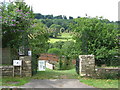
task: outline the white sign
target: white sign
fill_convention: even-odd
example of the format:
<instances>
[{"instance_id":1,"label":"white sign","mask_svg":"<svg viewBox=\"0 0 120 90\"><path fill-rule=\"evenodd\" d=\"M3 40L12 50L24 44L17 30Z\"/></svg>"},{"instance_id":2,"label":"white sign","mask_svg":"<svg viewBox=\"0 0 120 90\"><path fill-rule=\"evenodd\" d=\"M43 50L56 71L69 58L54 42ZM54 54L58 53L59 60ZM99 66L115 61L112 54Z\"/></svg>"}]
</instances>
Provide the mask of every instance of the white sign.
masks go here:
<instances>
[{"instance_id":1,"label":"white sign","mask_svg":"<svg viewBox=\"0 0 120 90\"><path fill-rule=\"evenodd\" d=\"M22 60L13 60L13 66L22 66Z\"/></svg>"},{"instance_id":2,"label":"white sign","mask_svg":"<svg viewBox=\"0 0 120 90\"><path fill-rule=\"evenodd\" d=\"M45 60L39 60L38 63L38 71L45 71L46 66L45 63L46 63Z\"/></svg>"},{"instance_id":3,"label":"white sign","mask_svg":"<svg viewBox=\"0 0 120 90\"><path fill-rule=\"evenodd\" d=\"M32 55L32 51L28 51L28 56L31 56Z\"/></svg>"}]
</instances>

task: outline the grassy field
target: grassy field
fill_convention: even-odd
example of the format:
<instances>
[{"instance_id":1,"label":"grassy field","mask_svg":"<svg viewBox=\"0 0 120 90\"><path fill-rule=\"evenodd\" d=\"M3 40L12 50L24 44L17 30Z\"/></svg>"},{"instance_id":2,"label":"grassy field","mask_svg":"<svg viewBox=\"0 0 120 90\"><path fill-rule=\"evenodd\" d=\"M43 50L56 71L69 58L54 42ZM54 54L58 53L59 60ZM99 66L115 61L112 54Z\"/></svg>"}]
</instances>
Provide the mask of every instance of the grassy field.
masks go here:
<instances>
[{"instance_id":1,"label":"grassy field","mask_svg":"<svg viewBox=\"0 0 120 90\"><path fill-rule=\"evenodd\" d=\"M72 37L71 33L62 33L60 37L59 35L58 38L68 39L72 39Z\"/></svg>"},{"instance_id":2,"label":"grassy field","mask_svg":"<svg viewBox=\"0 0 120 90\"><path fill-rule=\"evenodd\" d=\"M55 43L57 41L75 41L72 39L72 35L69 33L62 33L61 36L56 37L58 38L50 38L49 42L51 43Z\"/></svg>"},{"instance_id":3,"label":"grassy field","mask_svg":"<svg viewBox=\"0 0 120 90\"><path fill-rule=\"evenodd\" d=\"M84 77L80 77L80 75L77 75L75 71L75 69L67 70L54 70L46 69L46 71L40 71L35 75L31 77L27 77L21 78L23 77L19 78L21 77L13 77L15 78L11 77L4 77L2 81L2 85L5 86L18 86L23 85L28 82L32 79L79 79L80 81L81 82L82 82L88 85L98 88L118 88L118 80L106 79L93 79Z\"/></svg>"}]
</instances>

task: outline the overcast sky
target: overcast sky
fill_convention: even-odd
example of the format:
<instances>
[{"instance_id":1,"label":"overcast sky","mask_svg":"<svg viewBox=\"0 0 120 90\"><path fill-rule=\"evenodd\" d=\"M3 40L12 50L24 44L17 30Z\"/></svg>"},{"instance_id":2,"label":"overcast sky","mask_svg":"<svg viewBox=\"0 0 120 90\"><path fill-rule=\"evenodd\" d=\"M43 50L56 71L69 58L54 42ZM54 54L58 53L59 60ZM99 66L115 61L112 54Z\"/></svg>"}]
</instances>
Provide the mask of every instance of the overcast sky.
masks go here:
<instances>
[{"instance_id":1,"label":"overcast sky","mask_svg":"<svg viewBox=\"0 0 120 90\"><path fill-rule=\"evenodd\" d=\"M85 17L85 14L87 14L87 15L92 17L99 16L103 16L105 18L110 20L111 21L117 21L118 19L118 3L120 0L24 0L27 4L33 7L34 14L35 13L40 13L44 15L53 14L54 16L59 15L66 15L67 17L69 16L73 16L75 18L78 16Z\"/></svg>"}]
</instances>

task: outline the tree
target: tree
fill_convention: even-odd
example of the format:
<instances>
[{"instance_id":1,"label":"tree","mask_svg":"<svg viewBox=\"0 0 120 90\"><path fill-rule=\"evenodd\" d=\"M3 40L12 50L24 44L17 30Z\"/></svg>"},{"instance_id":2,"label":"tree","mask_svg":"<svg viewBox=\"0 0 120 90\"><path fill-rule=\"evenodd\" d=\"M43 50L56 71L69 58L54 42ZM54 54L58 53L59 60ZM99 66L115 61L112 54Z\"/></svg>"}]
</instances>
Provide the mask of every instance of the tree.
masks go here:
<instances>
[{"instance_id":1,"label":"tree","mask_svg":"<svg viewBox=\"0 0 120 90\"><path fill-rule=\"evenodd\" d=\"M24 34L27 34L29 32L28 29L31 26L33 19L34 18L32 9L28 6L27 6L25 2L14 2L12 3L3 3L1 7L2 14L1 19L2 17L2 40L3 44L2 42L3 45L1 46L6 47L19 47L22 43L21 44L22 40L22 38L23 36L21 35L28 36Z\"/></svg>"},{"instance_id":2,"label":"tree","mask_svg":"<svg viewBox=\"0 0 120 90\"><path fill-rule=\"evenodd\" d=\"M63 16L63 19L67 19L67 17L65 16Z\"/></svg>"},{"instance_id":3,"label":"tree","mask_svg":"<svg viewBox=\"0 0 120 90\"><path fill-rule=\"evenodd\" d=\"M74 41L68 41L64 42L64 44L62 46L62 50L61 48L62 52L63 57L64 55L64 59L63 68L66 69L71 69L72 63L72 59L73 59L77 58L75 57L76 55L76 51L74 45L75 44Z\"/></svg>"},{"instance_id":4,"label":"tree","mask_svg":"<svg viewBox=\"0 0 120 90\"><path fill-rule=\"evenodd\" d=\"M71 24L71 27L74 32L74 38L76 41L76 46L78 49L78 51L82 51L83 52L79 52L77 53L86 55L91 54L95 55L96 62L97 66L99 64L105 64L110 65L110 60L114 60L117 58L114 56L118 56L118 42L117 38L118 34L117 25L113 23L110 23L110 21L106 19L95 17L97 18L80 18L74 19L74 22L76 23Z\"/></svg>"},{"instance_id":5,"label":"tree","mask_svg":"<svg viewBox=\"0 0 120 90\"><path fill-rule=\"evenodd\" d=\"M73 45L75 45L74 41L65 41L63 45L62 46L62 55L63 55L72 59L75 58L76 51L75 50L75 46Z\"/></svg>"},{"instance_id":6,"label":"tree","mask_svg":"<svg viewBox=\"0 0 120 90\"><path fill-rule=\"evenodd\" d=\"M36 19L44 19L44 15L40 14L41 13L36 13L34 14Z\"/></svg>"},{"instance_id":7,"label":"tree","mask_svg":"<svg viewBox=\"0 0 120 90\"><path fill-rule=\"evenodd\" d=\"M63 44L64 46L64 41L58 41L54 43L51 45L55 48L63 49L62 48Z\"/></svg>"},{"instance_id":8,"label":"tree","mask_svg":"<svg viewBox=\"0 0 120 90\"><path fill-rule=\"evenodd\" d=\"M69 19L73 19L73 17L71 16L69 16Z\"/></svg>"},{"instance_id":9,"label":"tree","mask_svg":"<svg viewBox=\"0 0 120 90\"><path fill-rule=\"evenodd\" d=\"M58 15L60 16L55 16L54 19L63 19L62 15Z\"/></svg>"},{"instance_id":10,"label":"tree","mask_svg":"<svg viewBox=\"0 0 120 90\"><path fill-rule=\"evenodd\" d=\"M35 54L43 53L47 52L48 43L49 37L48 30L47 32L47 27L42 23L37 20L34 20L34 24L30 29L31 33L30 31L29 38L30 48L32 48L32 50L34 53Z\"/></svg>"},{"instance_id":11,"label":"tree","mask_svg":"<svg viewBox=\"0 0 120 90\"><path fill-rule=\"evenodd\" d=\"M58 48L52 48L48 50L48 53L53 54L60 56L61 56L61 50Z\"/></svg>"},{"instance_id":12,"label":"tree","mask_svg":"<svg viewBox=\"0 0 120 90\"><path fill-rule=\"evenodd\" d=\"M49 30L51 34L51 36L56 38L60 32L61 25L60 27L60 25L52 24L49 29Z\"/></svg>"},{"instance_id":13,"label":"tree","mask_svg":"<svg viewBox=\"0 0 120 90\"><path fill-rule=\"evenodd\" d=\"M50 19L43 19L40 21L44 24L49 28L53 23L54 22Z\"/></svg>"},{"instance_id":14,"label":"tree","mask_svg":"<svg viewBox=\"0 0 120 90\"><path fill-rule=\"evenodd\" d=\"M45 18L48 19L53 19L53 15L45 15Z\"/></svg>"}]
</instances>

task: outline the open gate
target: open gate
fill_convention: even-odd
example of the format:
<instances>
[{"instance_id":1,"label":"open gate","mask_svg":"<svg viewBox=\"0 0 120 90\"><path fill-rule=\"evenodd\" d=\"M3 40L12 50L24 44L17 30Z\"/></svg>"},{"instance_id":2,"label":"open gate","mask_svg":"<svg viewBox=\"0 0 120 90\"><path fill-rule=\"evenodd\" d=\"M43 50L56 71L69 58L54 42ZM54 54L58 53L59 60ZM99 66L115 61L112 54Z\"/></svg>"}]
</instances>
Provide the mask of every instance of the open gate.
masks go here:
<instances>
[{"instance_id":1,"label":"open gate","mask_svg":"<svg viewBox=\"0 0 120 90\"><path fill-rule=\"evenodd\" d=\"M79 73L79 58L77 58L76 61L76 71L78 75Z\"/></svg>"}]
</instances>

